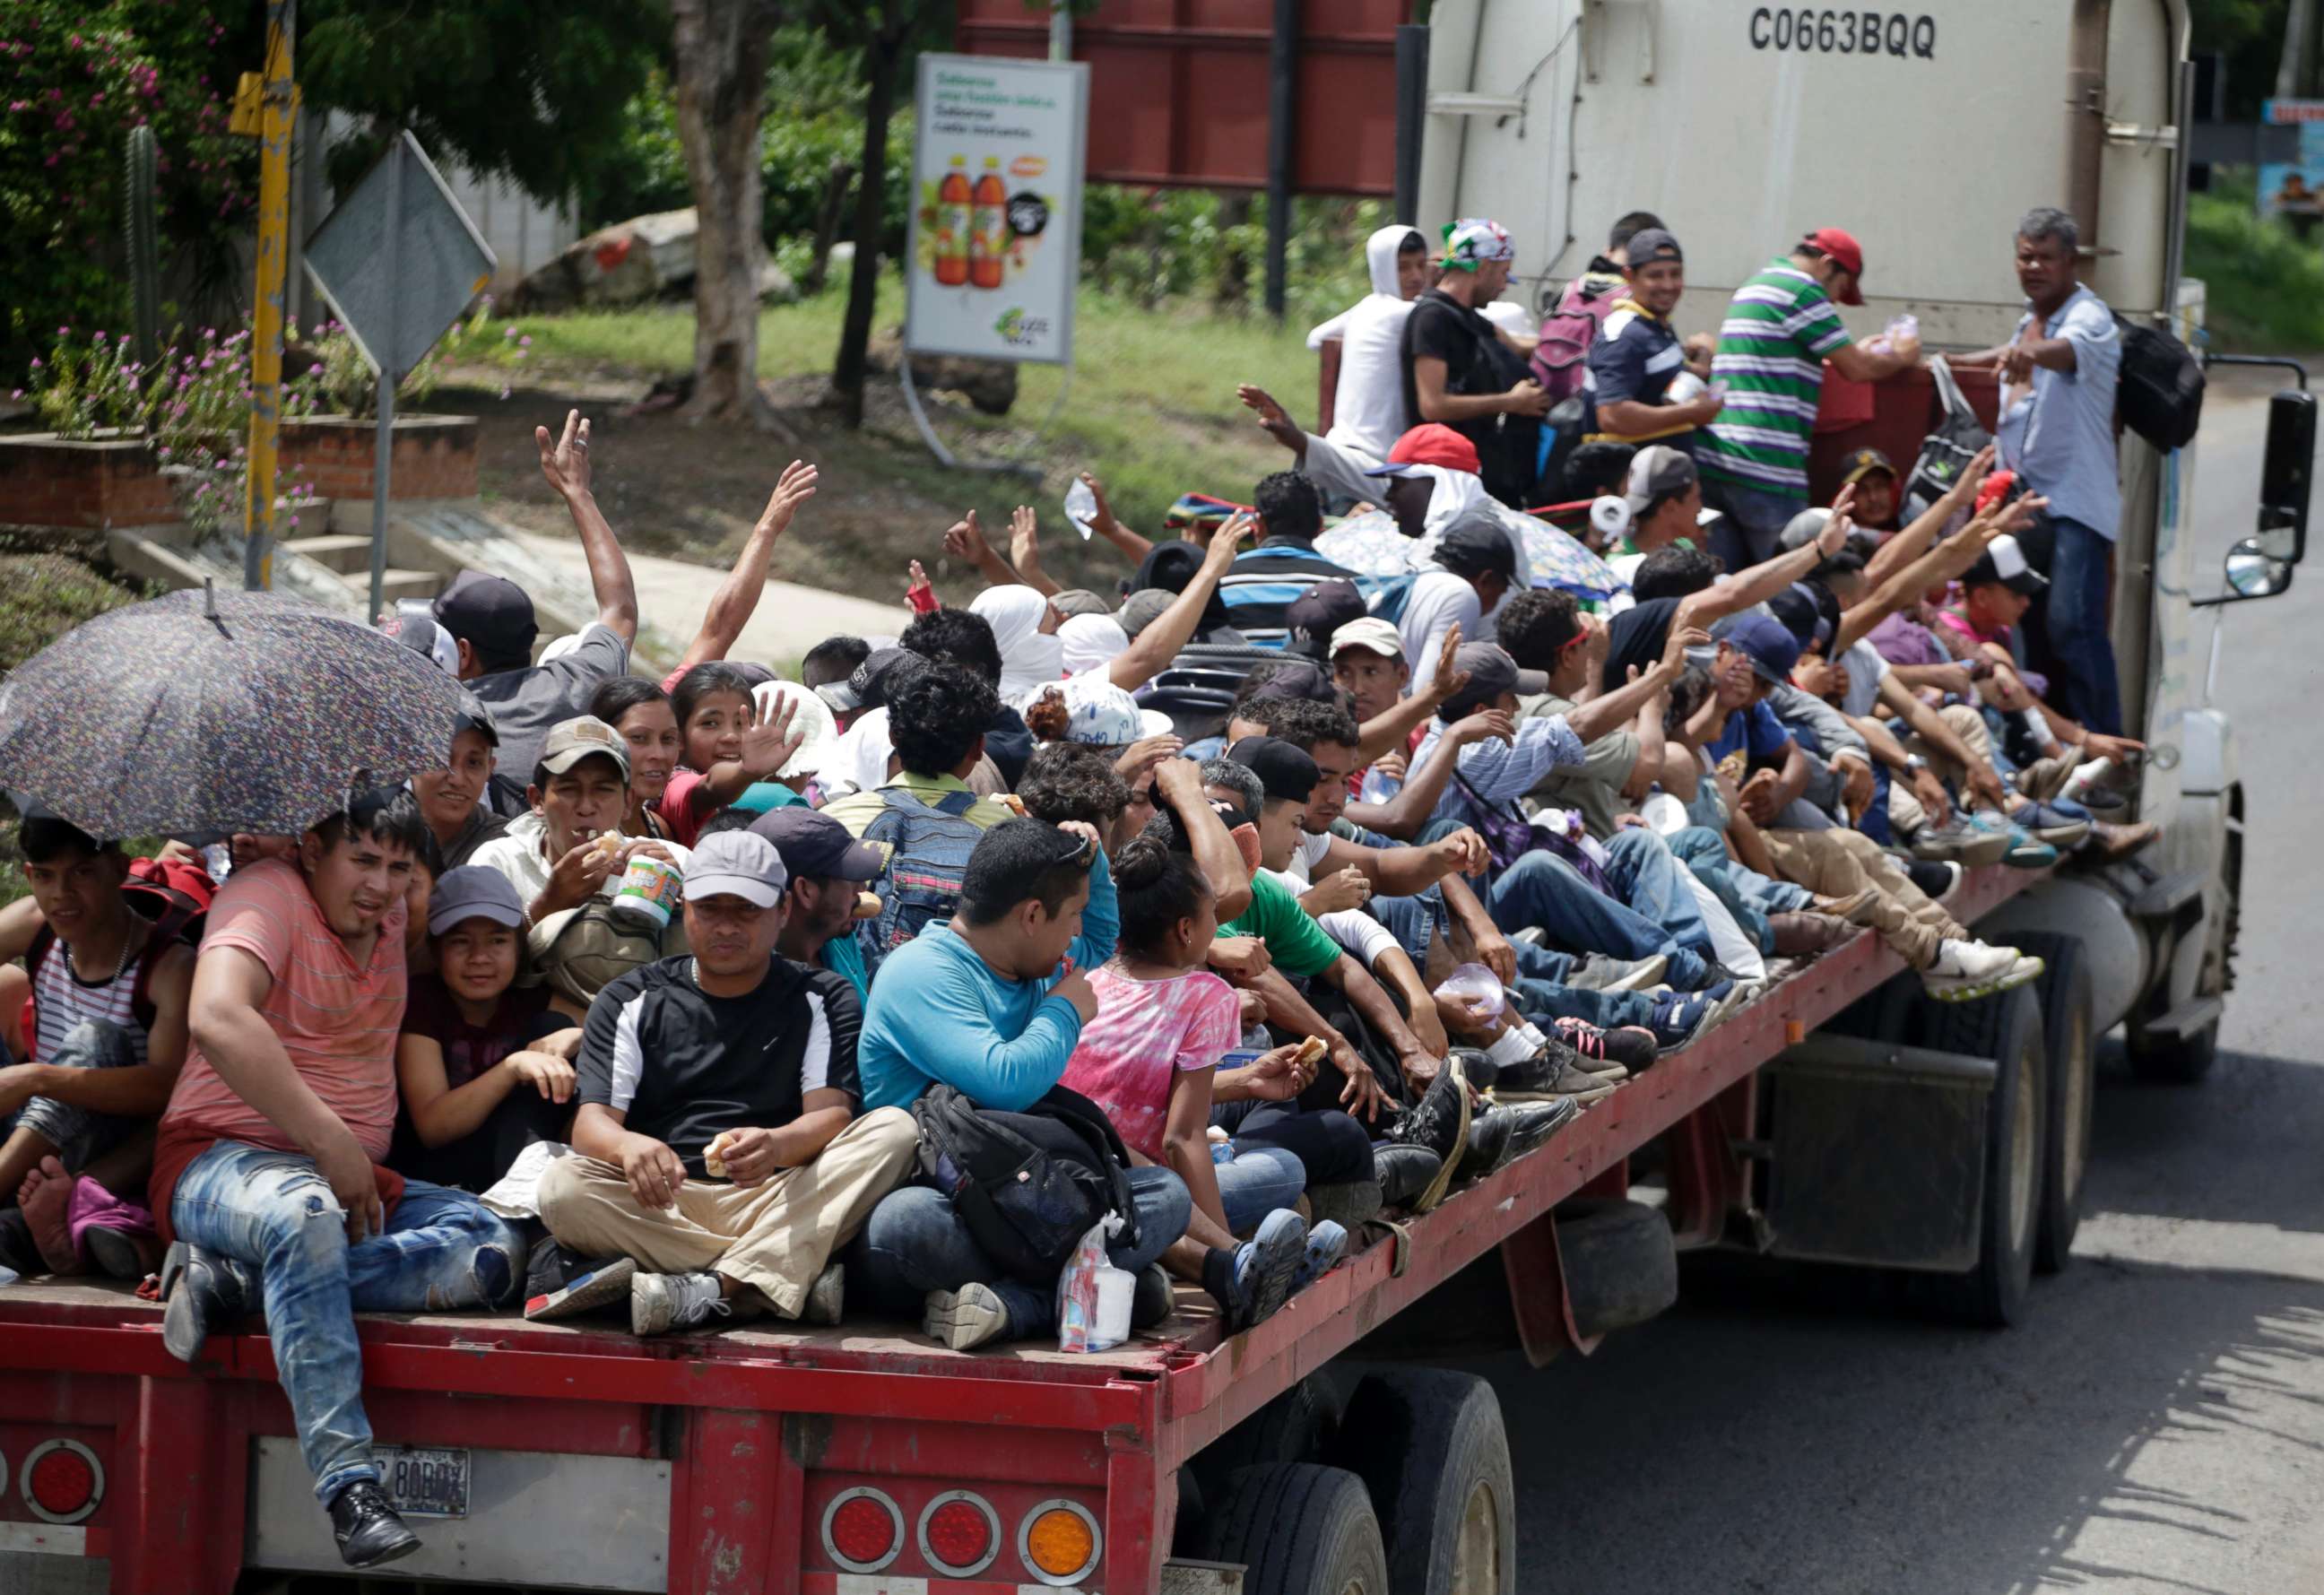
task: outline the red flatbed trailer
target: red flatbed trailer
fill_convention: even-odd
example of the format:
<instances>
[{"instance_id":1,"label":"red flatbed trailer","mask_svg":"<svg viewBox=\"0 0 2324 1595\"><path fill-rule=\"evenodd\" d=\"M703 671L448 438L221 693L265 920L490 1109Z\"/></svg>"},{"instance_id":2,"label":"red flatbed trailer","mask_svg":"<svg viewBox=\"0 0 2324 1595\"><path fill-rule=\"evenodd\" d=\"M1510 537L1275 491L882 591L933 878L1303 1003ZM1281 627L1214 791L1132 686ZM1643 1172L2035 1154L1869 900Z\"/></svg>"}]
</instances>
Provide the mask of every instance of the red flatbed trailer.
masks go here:
<instances>
[{"instance_id":1,"label":"red flatbed trailer","mask_svg":"<svg viewBox=\"0 0 2324 1595\"><path fill-rule=\"evenodd\" d=\"M531 1325L512 1315L362 1315L365 1404L383 1446L446 1448L475 1457L468 1517L419 1524L427 1551L383 1572L555 1587L844 1595L972 1595L1065 1587L1118 1594L1245 1588L1231 1572L1170 1561L1183 1463L1498 1246L1523 1341L1537 1364L1568 1346L1589 1352L1566 1298L1553 1209L1573 1196L1626 1194L1631 1156L1663 1137L1668 1220L1679 1247L1717 1243L1750 1195L1761 1068L1903 969L1868 933L1779 981L1701 1039L1597 1102L1541 1148L1363 1250L1254 1331L1225 1340L1194 1291L1164 1332L1093 1356L1028 1345L954 1354L906 1331L741 1329L649 1341L588 1327ZM0 1587L37 1590L107 1587L66 1563L102 1558L124 1595L226 1595L248 1567L337 1572L263 1333L214 1337L199 1366L180 1364L161 1346L160 1309L112 1286L54 1283L0 1289ZM1082 1519L1096 1545L1092 1567L1045 1576L1026 1559L1026 1531L1044 1511ZM950 1575L931 1552L926 1519L949 1498L968 1500L967 1561ZM1950 902L1971 922L2029 879L1998 869L1970 872ZM859 1501L846 1545L877 1551L881 1517L892 1524L893 1552L846 1565L833 1535L838 1509Z\"/></svg>"}]
</instances>

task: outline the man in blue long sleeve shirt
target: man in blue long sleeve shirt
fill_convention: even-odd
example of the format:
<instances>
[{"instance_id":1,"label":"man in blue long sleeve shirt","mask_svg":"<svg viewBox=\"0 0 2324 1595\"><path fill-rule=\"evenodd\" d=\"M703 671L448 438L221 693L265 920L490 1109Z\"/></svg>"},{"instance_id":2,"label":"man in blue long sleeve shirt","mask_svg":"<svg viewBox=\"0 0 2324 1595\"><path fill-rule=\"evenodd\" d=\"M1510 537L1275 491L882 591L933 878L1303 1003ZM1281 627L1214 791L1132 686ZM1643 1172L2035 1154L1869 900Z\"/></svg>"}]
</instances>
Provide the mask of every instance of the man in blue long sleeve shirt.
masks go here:
<instances>
[{"instance_id":1,"label":"man in blue long sleeve shirt","mask_svg":"<svg viewBox=\"0 0 2324 1595\"><path fill-rule=\"evenodd\" d=\"M1096 1000L1083 972L1111 956L1120 926L1115 891L1095 830L1084 823L1011 819L989 830L969 857L955 918L933 925L886 959L874 978L857 1055L866 1103L908 1108L936 1081L951 1085L982 1108L1021 1112L1057 1084ZM1053 1292L1008 1278L982 1250L942 1192L914 1185L891 1193L872 1213L850 1250L848 1288L884 1314L921 1317L927 1332L961 1351L1002 1337L1028 1338L1054 1328ZM1138 1167L1129 1176L1137 1212L1136 1246L1112 1249L1113 1264L1136 1274L1153 1263L1185 1233L1194 1209L1184 1181L1164 1167Z\"/></svg>"}]
</instances>

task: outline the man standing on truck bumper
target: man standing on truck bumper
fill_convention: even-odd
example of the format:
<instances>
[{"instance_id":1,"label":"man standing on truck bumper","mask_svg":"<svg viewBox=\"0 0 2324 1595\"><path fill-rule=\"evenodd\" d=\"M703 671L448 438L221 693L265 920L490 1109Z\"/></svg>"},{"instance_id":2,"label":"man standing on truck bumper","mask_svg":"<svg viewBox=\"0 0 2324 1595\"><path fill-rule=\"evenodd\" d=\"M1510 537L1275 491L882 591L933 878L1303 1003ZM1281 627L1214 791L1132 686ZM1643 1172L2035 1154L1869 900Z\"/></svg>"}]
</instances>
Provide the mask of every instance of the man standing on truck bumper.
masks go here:
<instances>
[{"instance_id":1,"label":"man standing on truck bumper","mask_svg":"<svg viewBox=\"0 0 2324 1595\"><path fill-rule=\"evenodd\" d=\"M2015 470L2029 492L2049 497L2048 523L2054 537L2047 606L2034 616L2057 668L2062 712L2093 732L2122 735L2118 678L2108 632L2107 598L2112 552L2120 517L2120 493L2114 424L2121 344L2111 309L2078 279L2079 232L2072 216L2045 207L2026 213L2015 237L2015 269L2029 306L2008 345L1964 358L1962 364L1997 364L2002 387L1998 439L2002 466Z\"/></svg>"},{"instance_id":2,"label":"man standing on truck bumper","mask_svg":"<svg viewBox=\"0 0 2324 1595\"><path fill-rule=\"evenodd\" d=\"M1807 465L1826 361L1849 380L1874 383L1920 363L1918 338L1900 337L1889 354L1875 354L1852 341L1831 301L1860 307L1864 258L1860 244L1846 230L1817 228L1736 290L1721 327L1713 364L1713 382L1725 389L1723 409L1697 436L1694 449L1707 499L1725 518L1713 533L1714 551L1732 572L1770 558L1790 519L1809 506Z\"/></svg>"},{"instance_id":3,"label":"man standing on truck bumper","mask_svg":"<svg viewBox=\"0 0 2324 1595\"><path fill-rule=\"evenodd\" d=\"M165 1345L190 1362L208 1332L263 1307L279 1378L343 1558L352 1567L375 1566L420 1547L383 1492L362 1397L355 1310L412 1312L502 1304L522 1279L522 1237L469 1194L399 1176L382 1167L397 1111L394 1053L406 996L405 898L426 825L410 795L364 793L301 838L295 862L266 860L238 870L213 903L192 982L189 1052L157 1135L152 1207L171 1246L161 1270Z\"/></svg>"}]
</instances>

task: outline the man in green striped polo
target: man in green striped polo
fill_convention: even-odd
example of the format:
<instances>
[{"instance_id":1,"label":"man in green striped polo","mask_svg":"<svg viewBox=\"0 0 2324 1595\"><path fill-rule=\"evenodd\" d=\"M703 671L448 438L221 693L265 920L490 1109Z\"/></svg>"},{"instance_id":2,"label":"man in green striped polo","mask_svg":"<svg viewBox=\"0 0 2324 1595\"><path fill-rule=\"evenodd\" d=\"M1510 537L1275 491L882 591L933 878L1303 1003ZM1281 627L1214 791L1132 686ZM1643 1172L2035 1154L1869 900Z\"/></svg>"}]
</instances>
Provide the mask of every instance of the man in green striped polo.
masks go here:
<instances>
[{"instance_id":1,"label":"man in green striped polo","mask_svg":"<svg viewBox=\"0 0 2324 1595\"><path fill-rule=\"evenodd\" d=\"M1734 292L1721 327L1713 364L1713 384L1724 388L1724 405L1717 419L1696 435L1695 452L1706 498L1722 515L1712 530L1712 549L1732 571L1763 561L1773 554L1784 525L1809 504L1807 466L1826 359L1846 378L1870 383L1920 364L1918 339L1903 338L1889 354L1873 354L1852 341L1833 303L1861 306L1862 250L1855 237L1841 229L1823 228L1813 231Z\"/></svg>"}]
</instances>

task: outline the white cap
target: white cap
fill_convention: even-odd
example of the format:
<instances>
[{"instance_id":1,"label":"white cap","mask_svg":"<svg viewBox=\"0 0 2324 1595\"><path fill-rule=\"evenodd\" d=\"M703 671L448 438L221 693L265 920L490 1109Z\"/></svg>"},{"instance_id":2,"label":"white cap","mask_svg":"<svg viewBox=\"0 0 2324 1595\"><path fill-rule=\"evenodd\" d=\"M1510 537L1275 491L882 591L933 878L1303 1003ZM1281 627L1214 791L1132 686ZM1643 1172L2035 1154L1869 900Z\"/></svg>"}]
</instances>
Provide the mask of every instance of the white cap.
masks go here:
<instances>
[{"instance_id":1,"label":"white cap","mask_svg":"<svg viewBox=\"0 0 2324 1595\"><path fill-rule=\"evenodd\" d=\"M1367 616L1344 622L1333 632L1329 650L1334 658L1342 650L1352 647L1365 649L1389 659L1403 659L1404 650L1401 636L1394 623L1377 616Z\"/></svg>"}]
</instances>

